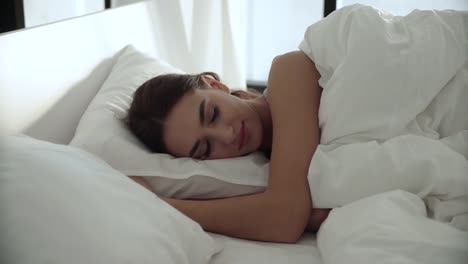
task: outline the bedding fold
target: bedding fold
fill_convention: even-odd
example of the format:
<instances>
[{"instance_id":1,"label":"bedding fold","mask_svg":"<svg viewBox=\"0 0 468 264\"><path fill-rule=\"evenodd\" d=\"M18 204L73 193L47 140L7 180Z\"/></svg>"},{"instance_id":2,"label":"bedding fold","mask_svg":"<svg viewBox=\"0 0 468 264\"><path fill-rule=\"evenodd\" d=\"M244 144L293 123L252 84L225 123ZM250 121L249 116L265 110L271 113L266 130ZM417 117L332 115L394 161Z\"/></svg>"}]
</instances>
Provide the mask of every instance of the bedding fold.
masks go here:
<instances>
[{"instance_id":1,"label":"bedding fold","mask_svg":"<svg viewBox=\"0 0 468 264\"><path fill-rule=\"evenodd\" d=\"M314 207L338 207L377 193L399 189L413 193L425 200L430 216L438 220L450 223L468 231L468 149L468 60L468 12L448 10L444 11L426 11L416 10L405 16L396 16L364 5L352 5L338 10L308 28L299 47L312 59L321 75L319 83L323 89L319 114L319 124L322 132L321 142L311 162L308 176Z\"/></svg>"},{"instance_id":2,"label":"bedding fold","mask_svg":"<svg viewBox=\"0 0 468 264\"><path fill-rule=\"evenodd\" d=\"M324 263L331 263L335 264L344 263L423 263L427 264L452 263L464 264L468 258L468 233L439 222L427 218L425 205L421 199L415 195L401 190L396 190L364 198L340 208L333 209L317 234L317 243Z\"/></svg>"}]
</instances>

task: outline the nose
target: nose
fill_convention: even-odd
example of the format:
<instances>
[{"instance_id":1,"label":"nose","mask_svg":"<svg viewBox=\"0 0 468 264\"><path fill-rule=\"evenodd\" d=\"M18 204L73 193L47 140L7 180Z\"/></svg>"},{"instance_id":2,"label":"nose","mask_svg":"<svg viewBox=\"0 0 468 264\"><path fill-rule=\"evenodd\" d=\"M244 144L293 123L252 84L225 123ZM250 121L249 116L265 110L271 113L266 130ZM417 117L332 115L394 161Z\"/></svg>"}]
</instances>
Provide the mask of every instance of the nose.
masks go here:
<instances>
[{"instance_id":1,"label":"nose","mask_svg":"<svg viewBox=\"0 0 468 264\"><path fill-rule=\"evenodd\" d=\"M232 145L236 143L236 134L233 126L229 125L217 125L219 126L207 128L207 132L206 132L208 137L213 139L225 145Z\"/></svg>"}]
</instances>

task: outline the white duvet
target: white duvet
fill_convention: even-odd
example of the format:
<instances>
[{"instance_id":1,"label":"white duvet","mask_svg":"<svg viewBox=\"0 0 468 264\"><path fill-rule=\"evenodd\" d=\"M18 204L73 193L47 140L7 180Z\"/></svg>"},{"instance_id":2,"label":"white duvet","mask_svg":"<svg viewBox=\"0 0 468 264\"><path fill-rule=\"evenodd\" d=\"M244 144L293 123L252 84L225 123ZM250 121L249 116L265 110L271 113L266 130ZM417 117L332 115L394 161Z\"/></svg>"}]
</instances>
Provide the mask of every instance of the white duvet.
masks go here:
<instances>
[{"instance_id":1,"label":"white duvet","mask_svg":"<svg viewBox=\"0 0 468 264\"><path fill-rule=\"evenodd\" d=\"M415 11L406 16L395 16L367 6L353 5L341 9L308 28L300 47L315 63L321 75L319 82L323 89L319 114L319 121L322 132L321 143L312 159L308 176L314 206L326 208L340 207L364 197L397 189L405 190L425 200L429 210L429 216L443 222L448 222L461 229L468 230L468 19L468 12L444 11Z\"/></svg>"},{"instance_id":2,"label":"white duvet","mask_svg":"<svg viewBox=\"0 0 468 264\"><path fill-rule=\"evenodd\" d=\"M468 12L444 11L415 11L404 17L396 16L363 5L354 5L340 9L307 29L300 47L315 63L321 75L319 82L323 89L319 114L319 121L322 133L321 142L311 162L308 178L314 207L335 208L318 232L318 244L324 263L468 263L468 43Z\"/></svg>"},{"instance_id":3,"label":"white duvet","mask_svg":"<svg viewBox=\"0 0 468 264\"><path fill-rule=\"evenodd\" d=\"M396 190L364 198L341 208L333 209L327 219L322 225L317 235L317 241L322 260L326 264L355 263L364 264L387 263L456 264L466 264L468 260L468 233L441 222L427 218L425 205L418 196L401 190Z\"/></svg>"}]
</instances>

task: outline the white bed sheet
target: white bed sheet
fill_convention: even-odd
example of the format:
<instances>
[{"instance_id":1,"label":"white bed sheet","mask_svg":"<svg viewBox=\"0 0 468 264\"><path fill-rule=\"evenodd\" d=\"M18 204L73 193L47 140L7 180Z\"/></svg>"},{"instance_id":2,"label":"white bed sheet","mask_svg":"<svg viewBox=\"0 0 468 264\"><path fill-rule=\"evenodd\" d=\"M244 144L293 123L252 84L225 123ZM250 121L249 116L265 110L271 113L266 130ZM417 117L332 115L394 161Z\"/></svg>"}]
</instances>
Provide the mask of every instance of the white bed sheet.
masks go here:
<instances>
[{"instance_id":1,"label":"white bed sheet","mask_svg":"<svg viewBox=\"0 0 468 264\"><path fill-rule=\"evenodd\" d=\"M256 264L260 263L279 264L289 263L300 264L322 264L321 256L318 248L315 234L309 233L304 234L302 238L295 244L271 243L246 240L234 238L216 234L209 233L218 245L225 246L223 250L212 258L210 264L223 264L227 263L232 264Z\"/></svg>"}]
</instances>

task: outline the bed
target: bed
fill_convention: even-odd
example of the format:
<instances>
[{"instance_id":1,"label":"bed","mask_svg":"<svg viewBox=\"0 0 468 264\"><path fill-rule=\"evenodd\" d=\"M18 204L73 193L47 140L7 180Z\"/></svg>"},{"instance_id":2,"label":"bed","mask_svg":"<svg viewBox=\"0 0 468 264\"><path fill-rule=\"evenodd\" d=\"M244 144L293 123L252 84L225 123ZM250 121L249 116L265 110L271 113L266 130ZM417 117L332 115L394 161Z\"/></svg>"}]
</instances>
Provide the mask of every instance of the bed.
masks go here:
<instances>
[{"instance_id":1,"label":"bed","mask_svg":"<svg viewBox=\"0 0 468 264\"><path fill-rule=\"evenodd\" d=\"M112 77L111 71L119 59L122 49L129 45L150 56L170 61L170 56L164 52L167 43L162 40L160 27L151 16L163 12L152 2L142 2L81 17L0 35L0 70L1 126L3 135L23 134L36 139L65 146L72 141L81 119L103 84ZM353 203L332 212L319 233L319 244L315 234L307 233L295 244L268 243L244 240L210 233L200 243L212 243L213 247L205 250L210 253L197 259L198 263L347 263L351 262L370 263L393 261L409 263L463 263L468 257L468 234L449 225L428 218L425 204L418 196L403 190L396 190L377 195L373 198L352 197ZM125 185L128 190L136 190L136 184L122 180L118 183ZM246 188L246 192L259 189L266 182L262 177L254 189ZM170 259L177 263L195 263L194 259ZM467 163L463 156L457 156L461 165ZM190 246L190 238L182 237L186 246ZM3 185L2 194L8 194L8 185ZM341 207L338 196L332 207ZM177 190L173 192L184 198L184 192ZM265 169L265 161L259 161L261 169ZM152 199L146 194L141 193L142 199ZM22 252L16 252L11 256L19 258ZM90 262L102 263L95 259L85 259ZM462 207L466 205L466 200L461 200ZM5 238L2 243L4 249L7 243ZM462 166L459 171L468 172ZM73 256L83 261L82 256ZM17 153L28 153L25 149ZM131 254L138 255L138 249ZM2 202L2 206L8 206L6 202ZM2 226L4 231L10 227ZM12 239L15 234L10 232Z\"/></svg>"},{"instance_id":2,"label":"bed","mask_svg":"<svg viewBox=\"0 0 468 264\"><path fill-rule=\"evenodd\" d=\"M0 38L0 67L1 105L1 121L2 133L13 134L22 133L35 138L59 144L68 144L73 137L80 118L108 75L115 61L114 55L129 43L146 53L158 57L166 57L160 52L163 44L158 41L158 27L148 14L156 14L160 11L150 2L143 2L64 21L4 34ZM321 263L314 234L306 234L298 245L293 245L247 241L211 234L217 244L225 244L225 251L215 256L210 263L283 263L288 260L294 263ZM134 23L127 23L130 19ZM138 24L138 31L134 28Z\"/></svg>"}]
</instances>

